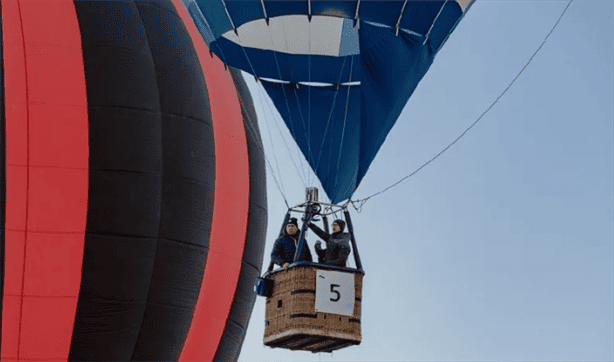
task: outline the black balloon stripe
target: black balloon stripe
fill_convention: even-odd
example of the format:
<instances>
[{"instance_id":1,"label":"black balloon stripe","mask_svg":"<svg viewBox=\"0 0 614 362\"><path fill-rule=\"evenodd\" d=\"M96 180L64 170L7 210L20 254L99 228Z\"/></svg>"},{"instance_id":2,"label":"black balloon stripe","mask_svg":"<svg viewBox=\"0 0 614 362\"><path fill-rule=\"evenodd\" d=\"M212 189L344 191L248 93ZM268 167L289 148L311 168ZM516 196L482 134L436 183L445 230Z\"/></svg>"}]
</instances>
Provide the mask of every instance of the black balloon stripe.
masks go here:
<instances>
[{"instance_id":1,"label":"black balloon stripe","mask_svg":"<svg viewBox=\"0 0 614 362\"><path fill-rule=\"evenodd\" d=\"M90 132L90 180L87 231L81 289L70 354L70 360L177 360L188 330L202 280L208 248L214 183L214 164L213 140L207 90L197 56L186 31L170 1L113 1L107 2L75 1L81 31L87 83Z\"/></svg>"}]
</instances>

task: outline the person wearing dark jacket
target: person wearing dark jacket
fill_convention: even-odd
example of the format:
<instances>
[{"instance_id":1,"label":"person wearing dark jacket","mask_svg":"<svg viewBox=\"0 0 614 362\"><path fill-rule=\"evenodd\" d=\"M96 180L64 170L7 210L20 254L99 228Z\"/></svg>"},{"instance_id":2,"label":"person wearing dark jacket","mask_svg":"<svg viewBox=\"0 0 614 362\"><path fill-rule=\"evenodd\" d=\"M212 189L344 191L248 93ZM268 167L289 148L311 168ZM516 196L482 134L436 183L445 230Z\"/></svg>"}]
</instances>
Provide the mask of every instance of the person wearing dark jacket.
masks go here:
<instances>
[{"instance_id":1,"label":"person wearing dark jacket","mask_svg":"<svg viewBox=\"0 0 614 362\"><path fill-rule=\"evenodd\" d=\"M313 230L319 237L327 243L326 249L322 249L320 241L316 241L315 249L318 256L319 263L336 266L345 267L350 251L350 234L343 232L345 225L345 221L338 219L332 223L333 234L328 234L312 223L309 224L309 228Z\"/></svg>"},{"instance_id":2,"label":"person wearing dark jacket","mask_svg":"<svg viewBox=\"0 0 614 362\"><path fill-rule=\"evenodd\" d=\"M296 218L291 218L286 225L282 235L275 241L271 255L271 260L272 262L285 268L294 261L294 256L298 247L298 243L300 234ZM306 241L306 239L302 254L298 256L297 261L312 261L312 256Z\"/></svg>"}]
</instances>

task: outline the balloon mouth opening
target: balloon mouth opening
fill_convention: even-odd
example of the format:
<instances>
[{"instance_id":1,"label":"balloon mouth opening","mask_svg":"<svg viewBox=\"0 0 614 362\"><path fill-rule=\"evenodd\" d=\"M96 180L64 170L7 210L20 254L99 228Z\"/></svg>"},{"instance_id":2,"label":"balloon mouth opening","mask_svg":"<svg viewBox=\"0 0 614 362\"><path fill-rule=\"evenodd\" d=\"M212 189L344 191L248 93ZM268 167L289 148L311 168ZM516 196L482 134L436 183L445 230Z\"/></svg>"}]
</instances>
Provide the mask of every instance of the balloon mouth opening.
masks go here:
<instances>
[{"instance_id":1,"label":"balloon mouth opening","mask_svg":"<svg viewBox=\"0 0 614 362\"><path fill-rule=\"evenodd\" d=\"M296 87L304 86L317 87L337 87L337 85L332 83L316 82L302 81L295 83L283 80L273 78L261 77L257 79L263 81L272 83L292 85ZM339 84L339 86L346 87L356 86L360 86L361 82L359 81L353 81L351 82L343 82Z\"/></svg>"},{"instance_id":2,"label":"balloon mouth opening","mask_svg":"<svg viewBox=\"0 0 614 362\"><path fill-rule=\"evenodd\" d=\"M310 20L308 15L285 15L273 17L268 19L258 19L245 23L234 29L230 29L220 36L240 46L289 54L300 55L314 55L340 57L360 54L358 31L354 26L354 20L345 14L341 14L337 16L333 14L327 15L312 15Z\"/></svg>"}]
</instances>

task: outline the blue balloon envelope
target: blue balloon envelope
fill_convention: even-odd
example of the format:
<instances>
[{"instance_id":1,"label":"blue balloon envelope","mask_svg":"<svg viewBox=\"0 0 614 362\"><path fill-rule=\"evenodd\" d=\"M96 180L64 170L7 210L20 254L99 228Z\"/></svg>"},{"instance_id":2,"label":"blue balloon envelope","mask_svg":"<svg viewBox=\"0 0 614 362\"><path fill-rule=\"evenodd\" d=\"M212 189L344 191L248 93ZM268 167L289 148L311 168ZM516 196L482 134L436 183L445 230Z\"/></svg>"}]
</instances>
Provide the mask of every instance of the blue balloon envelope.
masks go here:
<instances>
[{"instance_id":1,"label":"blue balloon envelope","mask_svg":"<svg viewBox=\"0 0 614 362\"><path fill-rule=\"evenodd\" d=\"M259 79L280 113L290 132L333 203L338 203L352 196L408 100L431 65L436 54L475 0L421 1L261 1L183 0L210 50L227 64L253 74Z\"/></svg>"}]
</instances>

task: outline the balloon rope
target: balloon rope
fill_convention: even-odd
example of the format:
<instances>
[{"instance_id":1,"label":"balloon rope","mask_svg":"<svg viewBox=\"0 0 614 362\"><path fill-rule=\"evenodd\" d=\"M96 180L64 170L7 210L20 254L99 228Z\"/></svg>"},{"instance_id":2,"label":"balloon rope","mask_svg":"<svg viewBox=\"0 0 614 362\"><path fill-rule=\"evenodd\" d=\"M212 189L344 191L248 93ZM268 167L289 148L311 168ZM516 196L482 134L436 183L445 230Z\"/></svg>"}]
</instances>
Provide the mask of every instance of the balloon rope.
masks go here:
<instances>
[{"instance_id":1,"label":"balloon rope","mask_svg":"<svg viewBox=\"0 0 614 362\"><path fill-rule=\"evenodd\" d=\"M400 14L395 27L395 32L397 36L399 33L400 25L403 14L406 7L407 1L408 0L405 0L405 1L400 12Z\"/></svg>"},{"instance_id":2,"label":"balloon rope","mask_svg":"<svg viewBox=\"0 0 614 362\"><path fill-rule=\"evenodd\" d=\"M284 85L284 83L280 83L280 84L284 98L289 119L291 135L295 138L295 134L294 125L292 119L292 115L291 111L289 107L288 97ZM273 54L275 61L276 66L278 73L279 81L283 81L281 70L277 56L277 52L273 50ZM303 172L298 174L305 188L305 184L304 169L301 163L301 168ZM269 35L271 42L272 47L274 43L270 30L269 31ZM288 52L287 42L285 41L286 48ZM285 31L284 33L284 41L285 39ZM297 167L297 172L299 172L298 169ZM282 26L283 28L283 21Z\"/></svg>"},{"instance_id":3,"label":"balloon rope","mask_svg":"<svg viewBox=\"0 0 614 362\"><path fill-rule=\"evenodd\" d=\"M286 93L286 89L283 83L280 83L282 91L284 95L284 100L286 103L286 108L288 111L288 115L290 123L290 132L294 138L294 124L292 121L292 114L290 111L290 105L288 102L288 96ZM288 152L296 170L303 185L306 188L304 177L303 173L300 172L293 159L290 152L290 148L287 147L288 145L286 144L286 148L288 148ZM277 73L279 76L279 80L282 81L283 79L281 73L281 69L279 65L279 62L277 58L277 52L273 50L273 56L275 59L275 64L277 67ZM269 37L271 40L271 45L274 44L273 40L273 36L269 29ZM281 140L284 140L284 145L286 142L283 136ZM276 122L275 124L279 128ZM281 129L279 132L281 133Z\"/></svg>"},{"instance_id":4,"label":"balloon rope","mask_svg":"<svg viewBox=\"0 0 614 362\"><path fill-rule=\"evenodd\" d=\"M227 18L229 21L235 33L237 33L237 29L228 11L226 4L224 0L221 0L223 6L227 16Z\"/></svg>"},{"instance_id":5,"label":"balloon rope","mask_svg":"<svg viewBox=\"0 0 614 362\"><path fill-rule=\"evenodd\" d=\"M268 26L268 16L266 10L265 3L264 5L264 0L261 0L261 4L263 9L263 14L266 20Z\"/></svg>"},{"instance_id":6,"label":"balloon rope","mask_svg":"<svg viewBox=\"0 0 614 362\"><path fill-rule=\"evenodd\" d=\"M307 142L309 149L309 158L308 162L311 164L313 161L313 156L311 148L311 85L308 88L308 111L307 134ZM309 44L308 67L308 80L311 84L311 50L312 52L311 43L311 23L308 27L309 31ZM308 184L311 185L315 177L315 170L312 177L310 173L308 180ZM311 8L310 13L311 15Z\"/></svg>"},{"instance_id":7,"label":"balloon rope","mask_svg":"<svg viewBox=\"0 0 614 362\"><path fill-rule=\"evenodd\" d=\"M290 208L289 204L286 197L285 198L285 194L280 186L280 184L277 179L275 175L274 171L267 157L265 152L262 153L265 155L265 160L270 170L276 185L281 194L284 201L287 207ZM280 172L280 176L281 178L281 174Z\"/></svg>"},{"instance_id":8,"label":"balloon rope","mask_svg":"<svg viewBox=\"0 0 614 362\"><path fill-rule=\"evenodd\" d=\"M285 194L283 190L283 182L281 186L276 177L273 169L262 144L256 143L253 145L258 148L262 153L274 179L275 183L283 198L285 203L289 207ZM259 131L249 122L245 122L247 132L251 133L252 138L262 140ZM281 179L281 173L279 170L278 164L274 151L273 154L277 167ZM262 100L262 96L260 96L261 107L264 111L264 106ZM268 125L268 121L265 121L269 132L269 139L271 139L269 126ZM261 92L260 88L258 92ZM273 142L270 143L273 144Z\"/></svg>"},{"instance_id":9,"label":"balloon rope","mask_svg":"<svg viewBox=\"0 0 614 362\"><path fill-rule=\"evenodd\" d=\"M425 38L423 44L424 46L428 40L430 34L432 30L442 11L448 1L449 0L445 0L445 1L442 5L439 11L428 30L425 36Z\"/></svg>"},{"instance_id":10,"label":"balloon rope","mask_svg":"<svg viewBox=\"0 0 614 362\"><path fill-rule=\"evenodd\" d=\"M270 170L273 177L274 181L284 200L285 204L289 207L289 205L283 189L283 182L280 187L281 177L281 173L279 169L279 163L275 155L274 147L274 143L271 141L275 163L280 177L280 183L278 181L272 166L265 152L263 147L259 145L259 147L263 153L266 163ZM252 73L258 81L258 76L246 51L244 46L241 43L241 39L237 29L235 28L235 33L239 41L239 46L240 46L249 65L252 71ZM259 133L251 127L246 127L254 137L258 136L259 139L260 137ZM269 135L269 140L272 140L270 130L270 128L268 124L267 117L265 117L265 121ZM264 110L264 107L262 99L262 93L261 88L259 88L260 96L259 96L262 109ZM223 2L224 7L228 16L230 17L225 3ZM266 11L264 8L264 2L263 4L263 9L266 17ZM231 23L234 29L234 24L231 19ZM270 110L270 104L269 107ZM298 173L298 167L297 170Z\"/></svg>"},{"instance_id":11,"label":"balloon rope","mask_svg":"<svg viewBox=\"0 0 614 362\"><path fill-rule=\"evenodd\" d=\"M294 93L298 108L300 117L302 122L303 130L305 136L308 136L305 122L301 105L299 100L297 91L298 87L298 83L295 83L297 84L293 87ZM309 153L310 157L311 155L311 148L309 142L307 142ZM307 179L308 180L309 180L309 176L305 175Z\"/></svg>"},{"instance_id":12,"label":"balloon rope","mask_svg":"<svg viewBox=\"0 0 614 362\"><path fill-rule=\"evenodd\" d=\"M267 164L268 165L276 185L282 196L287 207L289 207L289 205L284 192L280 186L279 182L278 182L273 169L264 151L263 145L257 145L259 149L263 152L264 157ZM250 65L255 76L257 76L249 58L242 44L241 47ZM222 50L219 46L219 44L216 44L220 53L223 62L226 68L225 57ZM254 137L257 135L260 139L260 135L251 127L246 127L247 130L251 132ZM227 14L230 18L224 2L223 4ZM236 29L234 30L239 38L238 33ZM278 163L276 159L275 159L277 167L278 167ZM281 178L281 173L278 168L278 169L279 174ZM262 97L260 100L262 106ZM267 130L268 128L268 121L267 123ZM232 24L232 25L234 29L234 24ZM270 128L269 130L269 136L270 134ZM240 37L239 40L240 42ZM270 104L269 107L270 109ZM285 144L285 139L284 142Z\"/></svg>"},{"instance_id":13,"label":"balloon rope","mask_svg":"<svg viewBox=\"0 0 614 362\"><path fill-rule=\"evenodd\" d=\"M299 100L297 92L298 86L298 82L294 84L289 82L289 84L294 92L295 97L299 113L303 128L303 131L306 135L306 127L301 106ZM306 172L303 162L300 162L301 159L299 155L299 162L301 166L301 169L303 177L308 183L309 178L308 167ZM285 23L282 19L282 32L284 36L284 42L286 49L286 53L290 53L288 46L287 36L285 32ZM287 105L289 100L286 100ZM281 78L281 72L280 74L280 80ZM307 147L310 147L309 143ZM286 96L286 93L283 94ZM294 137L294 130L293 135ZM287 111L290 112L290 110Z\"/></svg>"},{"instance_id":14,"label":"balloon rope","mask_svg":"<svg viewBox=\"0 0 614 362\"><path fill-rule=\"evenodd\" d=\"M439 49L441 49L456 28L459 23L466 15L469 10L476 1L477 0L471 0L471 1L466 7L463 13L457 20L451 29L451 30L441 43L439 47ZM438 50L436 55L439 54L439 50Z\"/></svg>"},{"instance_id":15,"label":"balloon rope","mask_svg":"<svg viewBox=\"0 0 614 362\"><path fill-rule=\"evenodd\" d=\"M275 173L263 149L267 163L269 166L271 173L278 188L287 205L288 203L285 196L283 185L282 176L281 170L280 172L279 168L279 163L276 157L276 153L274 143L272 140L272 137L268 120L268 117L264 116L266 128L269 135L269 141L271 144L273 156L277 169L280 179L278 183ZM265 109L263 99L264 95L261 87L258 87L259 96L258 97L260 101L261 108L264 112ZM255 132L255 130L251 132Z\"/></svg>"},{"instance_id":16,"label":"balloon rope","mask_svg":"<svg viewBox=\"0 0 614 362\"><path fill-rule=\"evenodd\" d=\"M241 40L237 29L235 29L235 32L239 41L239 45L241 48L245 56L252 71L252 73L256 78L257 82L259 79L258 75L253 67L252 63L247 52L246 53L245 47L241 44ZM306 187L304 179L305 179L305 171L303 166L301 163L301 166L302 174L299 170L295 162L291 155L291 157L291 161L292 161L304 187ZM287 203L283 190L283 181L281 186L280 191L286 202L287 205ZM277 166L280 177L281 179L281 172L279 172L279 165L276 158L274 156L276 165ZM277 65L279 74L281 79L281 74L278 63ZM270 104L267 103L269 107L271 114L275 114L274 113L270 108ZM272 174L274 178L276 177L271 166L271 168ZM270 134L270 129L267 122L266 124L269 131L269 136ZM287 148L290 155L290 150L286 143L286 148ZM284 96L286 98L286 94L284 90ZM271 43L273 41L271 36L270 34L271 39ZM277 59L275 55L276 62L277 64ZM276 126L279 128L279 127L276 122ZM261 99L261 106L262 104L262 97ZM234 27L234 23L231 23L233 26ZM267 11L264 9L263 7L263 11ZM227 8L226 10L227 14L228 14ZM283 89L283 83L282 86L282 91ZM301 118L302 116L302 111L301 113ZM275 179L275 180L277 184L277 180ZM222 4L225 6L225 3ZM288 106L287 102L287 98L286 103ZM263 2L263 6L264 8L264 4ZM286 47L287 49L287 45L286 43ZM285 140L284 138L284 142L285 144ZM267 162L269 162L268 160L267 158ZM278 187L279 189L279 185L278 183ZM221 48L220 51L221 53ZM269 165L270 167L270 162Z\"/></svg>"},{"instance_id":17,"label":"balloon rope","mask_svg":"<svg viewBox=\"0 0 614 362\"><path fill-rule=\"evenodd\" d=\"M265 159L270 170L271 170L271 175L272 173L276 185L281 194L284 201L288 209L290 207L286 197L284 193L280 187L280 184L279 184L268 159L267 159L265 155Z\"/></svg>"},{"instance_id":18,"label":"balloon rope","mask_svg":"<svg viewBox=\"0 0 614 362\"><path fill-rule=\"evenodd\" d=\"M557 26L571 4L575 0L570 0L567 5L550 31L546 36L541 44L518 73L505 89L485 111L479 116L477 120L470 125L464 132L445 148L424 164L410 174L404 177L395 183L384 189L363 199L359 199L352 201L350 198L343 206L347 206L350 202L358 212L369 199L382 193L394 187L415 174L437 158L446 151L459 140L484 117L511 87L528 66L544 45Z\"/></svg>"},{"instance_id":19,"label":"balloon rope","mask_svg":"<svg viewBox=\"0 0 614 362\"><path fill-rule=\"evenodd\" d=\"M306 135L307 132L304 118L303 113L297 92L298 88L298 82L296 83L289 83L289 84L294 92L295 97L301 121L303 127L303 131ZM307 167L307 171L305 168L299 153L299 164L301 165L301 169L304 180L305 178L304 184L306 188L309 184L309 173L308 171L309 167ZM284 43L286 48L286 52L290 53L288 46L287 36L285 32L285 23L282 19L282 32L284 36ZM284 97L286 97L286 93L284 91ZM288 101L286 98L286 103L288 106ZM308 147L310 151L310 146L308 142ZM281 72L280 74L280 80L281 78ZM288 110L289 114L290 112L289 108ZM291 123L293 127L293 122L291 122ZM293 137L294 135L294 129L293 131ZM307 182L305 185L305 181Z\"/></svg>"},{"instance_id":20,"label":"balloon rope","mask_svg":"<svg viewBox=\"0 0 614 362\"><path fill-rule=\"evenodd\" d=\"M236 35L239 40L239 44L250 66L255 77L258 78L256 73L249 58L247 53L244 48L241 44L241 40L239 36L238 31L235 27L234 23L233 23L229 13L228 12L225 2L222 0L222 3ZM263 147L260 145L258 145L260 149L263 153L266 162L270 170L276 185L282 196L287 207L289 207L289 205L284 192L280 186L280 184L277 179L275 175L274 171L267 157ZM250 127L245 128L252 133L252 136L260 139L260 134ZM225 58L222 50L218 43L218 48L222 57L222 60L226 67L226 63ZM281 172L279 172L279 164L274 155L280 178L281 176ZM268 126L268 122L266 122L267 128L269 131L269 137L270 135L270 130ZM262 98L260 97L261 104L262 106ZM270 104L269 107L270 109ZM263 108L264 111L264 107Z\"/></svg>"},{"instance_id":21,"label":"balloon rope","mask_svg":"<svg viewBox=\"0 0 614 362\"><path fill-rule=\"evenodd\" d=\"M318 160L317 161L316 166L313 171L316 172L319 166L321 160L322 152L324 148L324 145L331 121L336 101L337 96L339 92L338 91L339 84L341 83L341 78L343 74L343 70L347 61L347 57L344 57L344 59L339 75L337 84L332 86L336 88L335 91L327 123L325 130L320 147L319 152Z\"/></svg>"},{"instance_id":22,"label":"balloon rope","mask_svg":"<svg viewBox=\"0 0 614 362\"><path fill-rule=\"evenodd\" d=\"M238 30L235 29L235 32L237 36L238 42L239 40L239 45L242 50L247 61L251 69L252 73L255 77L257 79L258 79L258 75L256 72L245 48L241 43L241 39L239 35Z\"/></svg>"},{"instance_id":23,"label":"balloon rope","mask_svg":"<svg viewBox=\"0 0 614 362\"><path fill-rule=\"evenodd\" d=\"M345 111L342 130L340 146L339 147L339 153L337 165L335 175L335 183L333 188L336 188L337 184L339 170L341 158L342 150L344 139L346 127L346 122L348 113L349 99L351 87L354 55L352 55L351 59L349 79L347 87L347 94L346 98Z\"/></svg>"},{"instance_id":24,"label":"balloon rope","mask_svg":"<svg viewBox=\"0 0 614 362\"><path fill-rule=\"evenodd\" d=\"M294 159L293 153L291 151L282 132L276 117L275 118L275 113L271 106L271 103L266 96L261 96L261 100L265 98L270 114L274 116L273 117L274 123L287 150L291 161L299 176L304 187L306 187L304 180L298 168ZM267 122L267 126L268 128L268 124ZM281 178L281 173L280 176Z\"/></svg>"}]
</instances>

